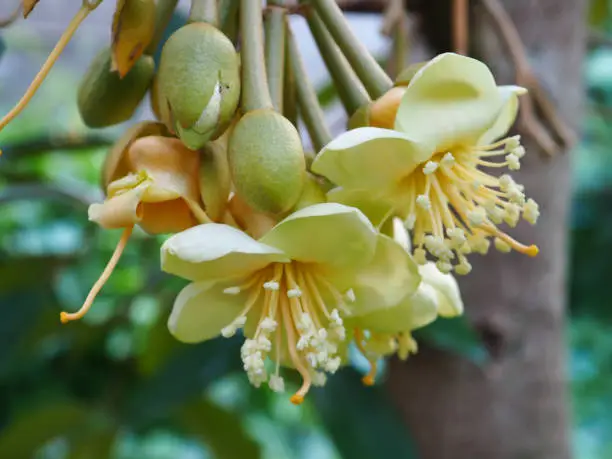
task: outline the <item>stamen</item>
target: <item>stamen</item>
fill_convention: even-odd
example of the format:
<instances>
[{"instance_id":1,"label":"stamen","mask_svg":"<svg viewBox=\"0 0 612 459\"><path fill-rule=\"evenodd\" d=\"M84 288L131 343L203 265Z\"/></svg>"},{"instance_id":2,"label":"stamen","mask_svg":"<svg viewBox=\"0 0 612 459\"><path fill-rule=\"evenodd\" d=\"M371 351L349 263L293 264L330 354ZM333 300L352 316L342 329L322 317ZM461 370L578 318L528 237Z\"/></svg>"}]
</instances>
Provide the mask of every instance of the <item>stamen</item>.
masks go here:
<instances>
[{"instance_id":1,"label":"stamen","mask_svg":"<svg viewBox=\"0 0 612 459\"><path fill-rule=\"evenodd\" d=\"M431 208L431 202L428 196L424 194L420 194L422 195L417 196L416 201L417 205L421 207L422 209L426 210L430 210Z\"/></svg>"},{"instance_id":2,"label":"stamen","mask_svg":"<svg viewBox=\"0 0 612 459\"><path fill-rule=\"evenodd\" d=\"M287 294L288 298L298 298L302 296L302 291L297 287L287 290Z\"/></svg>"},{"instance_id":3,"label":"stamen","mask_svg":"<svg viewBox=\"0 0 612 459\"><path fill-rule=\"evenodd\" d=\"M434 173L438 168L439 164L437 162L433 161L428 161L423 168L423 172L425 175L429 175Z\"/></svg>"},{"instance_id":4,"label":"stamen","mask_svg":"<svg viewBox=\"0 0 612 459\"><path fill-rule=\"evenodd\" d=\"M278 291L280 289L280 285L279 282L275 281L268 281L263 284L263 288L266 290L274 291Z\"/></svg>"},{"instance_id":5,"label":"stamen","mask_svg":"<svg viewBox=\"0 0 612 459\"><path fill-rule=\"evenodd\" d=\"M241 291L240 287L236 286L232 286L232 287L225 288L223 291L224 294L233 295L237 295L241 293Z\"/></svg>"},{"instance_id":6,"label":"stamen","mask_svg":"<svg viewBox=\"0 0 612 459\"><path fill-rule=\"evenodd\" d=\"M294 321L290 306L288 303L288 298L282 294L280 297L280 304L281 314L283 319L285 331L287 335L287 343L289 352L292 362L302 377L303 383L301 387L290 399L291 403L298 405L303 403L305 396L309 390L312 383L310 373L304 364L297 351L296 346L296 336L294 326Z\"/></svg>"},{"instance_id":7,"label":"stamen","mask_svg":"<svg viewBox=\"0 0 612 459\"><path fill-rule=\"evenodd\" d=\"M362 378L363 384L367 386L373 386L375 383L375 379L377 372L377 365L378 367L377 359L370 357L369 354L365 348L364 343L365 337L363 332L360 328L355 328L354 331L355 339L355 343L357 347L360 352L368 361L370 365L370 369L367 375Z\"/></svg>"},{"instance_id":8,"label":"stamen","mask_svg":"<svg viewBox=\"0 0 612 459\"><path fill-rule=\"evenodd\" d=\"M80 319L86 314L91 307L97 295L108 280L115 268L122 254L133 231L133 227L129 227L124 230L120 239L109 261L98 279L91 289L82 306L77 312L73 313L60 312L60 321L65 324L71 321Z\"/></svg>"},{"instance_id":9,"label":"stamen","mask_svg":"<svg viewBox=\"0 0 612 459\"><path fill-rule=\"evenodd\" d=\"M412 213L410 213L406 218L404 221L404 226L409 230L413 230L417 218L416 214Z\"/></svg>"},{"instance_id":10,"label":"stamen","mask_svg":"<svg viewBox=\"0 0 612 459\"><path fill-rule=\"evenodd\" d=\"M268 384L271 390L272 390L277 393L281 393L285 391L285 388L284 379L278 375L274 374L274 375L270 376Z\"/></svg>"},{"instance_id":11,"label":"stamen","mask_svg":"<svg viewBox=\"0 0 612 459\"><path fill-rule=\"evenodd\" d=\"M90 3L85 0L79 10L70 22L52 51L21 99L0 122L0 131L17 116L21 113L35 94L45 79L60 55L64 50L78 28L88 15L92 11L102 2L98 0Z\"/></svg>"},{"instance_id":12,"label":"stamen","mask_svg":"<svg viewBox=\"0 0 612 459\"><path fill-rule=\"evenodd\" d=\"M351 288L345 292L345 296L348 300L349 302L354 303L356 300L356 296L353 289ZM333 311L332 312L332 319L334 311L337 315L338 311L336 310L335 310Z\"/></svg>"},{"instance_id":13,"label":"stamen","mask_svg":"<svg viewBox=\"0 0 612 459\"><path fill-rule=\"evenodd\" d=\"M527 255L531 257L535 257L539 252L538 246L534 245L527 246L520 243L508 235L500 231L496 228L492 226L490 227L486 226L482 228L488 232L497 236L501 240L510 246L514 250Z\"/></svg>"}]
</instances>

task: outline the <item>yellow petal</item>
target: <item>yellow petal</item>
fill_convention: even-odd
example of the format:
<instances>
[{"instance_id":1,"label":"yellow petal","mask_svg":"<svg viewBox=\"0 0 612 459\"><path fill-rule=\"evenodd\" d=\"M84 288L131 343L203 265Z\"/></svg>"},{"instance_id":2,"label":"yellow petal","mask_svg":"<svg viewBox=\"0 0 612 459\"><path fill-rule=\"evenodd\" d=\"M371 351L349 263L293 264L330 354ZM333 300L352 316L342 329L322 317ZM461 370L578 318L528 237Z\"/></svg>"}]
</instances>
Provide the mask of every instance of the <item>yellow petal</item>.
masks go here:
<instances>
[{"instance_id":1,"label":"yellow petal","mask_svg":"<svg viewBox=\"0 0 612 459\"><path fill-rule=\"evenodd\" d=\"M194 216L190 208L183 198L179 198L161 202L142 202L141 207L142 220L138 224L143 230L150 234L178 233L199 224L198 220Z\"/></svg>"},{"instance_id":2,"label":"yellow petal","mask_svg":"<svg viewBox=\"0 0 612 459\"><path fill-rule=\"evenodd\" d=\"M89 220L97 223L104 228L111 229L125 228L130 227L140 222L143 216L141 201L143 195L148 187L148 183L143 183L132 189L116 195L110 198L103 203L99 204L92 204L88 209Z\"/></svg>"},{"instance_id":3,"label":"yellow petal","mask_svg":"<svg viewBox=\"0 0 612 459\"><path fill-rule=\"evenodd\" d=\"M186 148L179 139L160 136L139 137L131 143L127 155L129 163L134 172L145 171L155 185L146 200L151 202L164 199L161 195L155 198L155 190L160 194L161 189L174 192L175 196L167 196L167 198L173 199L180 196L196 202L200 202L199 183L199 173L200 156L198 152Z\"/></svg>"}]
</instances>

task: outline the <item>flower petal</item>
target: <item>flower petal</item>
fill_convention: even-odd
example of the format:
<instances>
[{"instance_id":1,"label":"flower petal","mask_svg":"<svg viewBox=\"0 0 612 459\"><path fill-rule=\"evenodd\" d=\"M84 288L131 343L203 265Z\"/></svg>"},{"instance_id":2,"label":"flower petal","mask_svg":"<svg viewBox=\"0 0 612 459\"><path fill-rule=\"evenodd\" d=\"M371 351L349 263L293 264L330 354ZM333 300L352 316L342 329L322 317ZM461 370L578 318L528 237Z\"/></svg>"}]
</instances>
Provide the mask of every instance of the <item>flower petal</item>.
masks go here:
<instances>
[{"instance_id":1,"label":"flower petal","mask_svg":"<svg viewBox=\"0 0 612 459\"><path fill-rule=\"evenodd\" d=\"M427 263L418 267L419 271L423 279L423 283L427 284L434 288L438 297L438 314L443 317L449 318L458 316L462 314L464 308L460 293L459 287L455 279L452 275L440 272L434 263Z\"/></svg>"},{"instance_id":2,"label":"flower petal","mask_svg":"<svg viewBox=\"0 0 612 459\"><path fill-rule=\"evenodd\" d=\"M346 189L339 187L328 191L327 198L330 202L334 202L357 208L365 214L374 226L379 227L389 217L393 207L392 202L385 197L374 194L371 190Z\"/></svg>"},{"instance_id":3,"label":"flower petal","mask_svg":"<svg viewBox=\"0 0 612 459\"><path fill-rule=\"evenodd\" d=\"M377 238L377 243L375 255L371 262L363 269L359 270L353 278L353 283L351 287L354 293L355 301L347 305L353 315L359 316L378 310L396 306L403 298L414 293L417 289L421 280L417 265L401 245L385 235L379 234Z\"/></svg>"},{"instance_id":4,"label":"flower petal","mask_svg":"<svg viewBox=\"0 0 612 459\"><path fill-rule=\"evenodd\" d=\"M524 88L517 86L500 86L498 88L500 95L504 101L503 107L497 119L493 125L478 141L478 145L487 145L505 136L509 131L516 119L519 107L519 103L518 96L527 93Z\"/></svg>"},{"instance_id":5,"label":"flower petal","mask_svg":"<svg viewBox=\"0 0 612 459\"><path fill-rule=\"evenodd\" d=\"M376 230L364 214L356 208L350 207L335 203L322 203L307 207L293 213L278 224L259 240L264 244L274 247L284 252L293 260L309 263L317 263L337 267L356 267L365 265L372 259L376 246Z\"/></svg>"},{"instance_id":6,"label":"flower petal","mask_svg":"<svg viewBox=\"0 0 612 459\"><path fill-rule=\"evenodd\" d=\"M285 262L289 261L288 257L280 250L257 241L241 231L227 225L211 223L194 227L173 236L166 240L161 249L161 266L163 271L191 280L210 280L239 278L258 270L273 262Z\"/></svg>"},{"instance_id":7,"label":"flower petal","mask_svg":"<svg viewBox=\"0 0 612 459\"><path fill-rule=\"evenodd\" d=\"M207 281L203 282L195 282L188 285L181 291L175 300L171 314L168 321L169 332L180 341L188 343L195 343L211 339L219 335L222 329L233 322L243 310L248 293L233 295L223 293L224 286L218 283Z\"/></svg>"},{"instance_id":8,"label":"flower petal","mask_svg":"<svg viewBox=\"0 0 612 459\"><path fill-rule=\"evenodd\" d=\"M429 145L417 143L412 136L392 130L370 127L364 127L351 130L339 136L322 149L315 159L311 167L313 172L324 176L336 184L345 188L360 189L377 189L389 187L411 173L418 165L431 157L433 150Z\"/></svg>"},{"instance_id":9,"label":"flower petal","mask_svg":"<svg viewBox=\"0 0 612 459\"><path fill-rule=\"evenodd\" d=\"M473 145L495 122L503 104L493 76L487 66L478 60L451 53L446 53L438 56L420 69L411 80L401 101L395 121L395 128L413 138L435 143L437 151L462 143Z\"/></svg>"},{"instance_id":10,"label":"flower petal","mask_svg":"<svg viewBox=\"0 0 612 459\"><path fill-rule=\"evenodd\" d=\"M94 221L104 228L110 229L114 229L130 227L142 221L143 215L141 203L142 197L149 185L148 183L143 183L125 192L108 198L105 202L92 204L88 210L88 217L90 221Z\"/></svg>"},{"instance_id":11,"label":"flower petal","mask_svg":"<svg viewBox=\"0 0 612 459\"><path fill-rule=\"evenodd\" d=\"M422 283L415 293L406 297L394 307L380 310L361 316L350 319L349 323L351 324L376 333L386 333L393 334L404 333L424 326L432 322L437 318L438 310L437 306L438 300L438 295L434 288L427 284Z\"/></svg>"}]
</instances>

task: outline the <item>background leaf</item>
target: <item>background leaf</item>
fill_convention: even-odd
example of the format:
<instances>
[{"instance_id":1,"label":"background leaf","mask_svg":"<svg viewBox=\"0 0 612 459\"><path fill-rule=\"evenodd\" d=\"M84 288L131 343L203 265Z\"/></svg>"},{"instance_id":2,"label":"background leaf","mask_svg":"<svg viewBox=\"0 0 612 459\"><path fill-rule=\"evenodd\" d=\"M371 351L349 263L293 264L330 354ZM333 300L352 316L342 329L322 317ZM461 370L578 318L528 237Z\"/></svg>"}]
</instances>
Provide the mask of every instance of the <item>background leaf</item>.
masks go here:
<instances>
[{"instance_id":1,"label":"background leaf","mask_svg":"<svg viewBox=\"0 0 612 459\"><path fill-rule=\"evenodd\" d=\"M212 452L216 459L234 459L238 458L251 459L260 459L261 455L260 447L250 436L245 429L240 415L226 410L207 400L201 400L195 403L191 403L179 411L178 419L186 432L201 440Z\"/></svg>"}]
</instances>

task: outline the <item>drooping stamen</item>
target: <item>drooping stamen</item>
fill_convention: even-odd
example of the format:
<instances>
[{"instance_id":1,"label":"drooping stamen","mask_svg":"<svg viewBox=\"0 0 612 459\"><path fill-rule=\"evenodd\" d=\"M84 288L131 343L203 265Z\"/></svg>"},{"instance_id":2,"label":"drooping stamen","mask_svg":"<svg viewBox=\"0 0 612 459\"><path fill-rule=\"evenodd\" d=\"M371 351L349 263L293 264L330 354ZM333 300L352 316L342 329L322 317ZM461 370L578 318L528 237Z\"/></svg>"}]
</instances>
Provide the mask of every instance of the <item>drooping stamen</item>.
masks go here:
<instances>
[{"instance_id":1,"label":"drooping stamen","mask_svg":"<svg viewBox=\"0 0 612 459\"><path fill-rule=\"evenodd\" d=\"M312 384L310 373L299 356L296 347L296 331L294 328L294 321L292 321L291 316L290 307L288 303L288 299L281 295L280 303L284 324L287 335L289 354L294 365L302 377L303 381L302 385L298 391L290 398L291 403L298 405L302 403Z\"/></svg>"},{"instance_id":2,"label":"drooping stamen","mask_svg":"<svg viewBox=\"0 0 612 459\"><path fill-rule=\"evenodd\" d=\"M539 209L535 201L525 199L524 186L517 184L508 174L497 178L481 170L478 166L493 167L508 167L515 170L520 167L520 159L526 154L517 137L510 137L489 145L457 149L452 152L441 152L434 155L400 185L404 204L401 209L405 219L405 226L412 232L415 259L420 265L427 261L426 252L437 259L437 267L445 273L454 270L459 274L466 274L472 269L464 255L474 252L486 253L490 244L487 238L497 238L496 248L504 250L510 248L531 256L537 255L537 247L520 244L495 226L505 222L511 227L516 226L520 218L534 224L539 216ZM486 161L481 158L491 158L501 155L505 161L499 162Z\"/></svg>"},{"instance_id":3,"label":"drooping stamen","mask_svg":"<svg viewBox=\"0 0 612 459\"><path fill-rule=\"evenodd\" d=\"M83 0L82 6L67 27L54 48L21 99L11 110L11 111L0 120L0 131L19 114L27 105L36 92L63 51L84 19L101 3L101 0L95 0L91 2Z\"/></svg>"},{"instance_id":4,"label":"drooping stamen","mask_svg":"<svg viewBox=\"0 0 612 459\"><path fill-rule=\"evenodd\" d=\"M71 321L80 319L86 314L91 307L98 293L108 280L115 268L122 254L133 231L133 227L129 227L124 230L120 239L111 257L99 278L93 286L81 308L75 313L60 312L60 321L65 324Z\"/></svg>"},{"instance_id":5,"label":"drooping stamen","mask_svg":"<svg viewBox=\"0 0 612 459\"><path fill-rule=\"evenodd\" d=\"M375 384L375 380L377 373L378 369L378 365L377 358L372 357L366 349L364 344L365 338L364 332L358 328L354 328L355 343L361 354L367 359L370 366L369 372L365 375L362 379L363 384L367 386L372 386Z\"/></svg>"}]
</instances>

